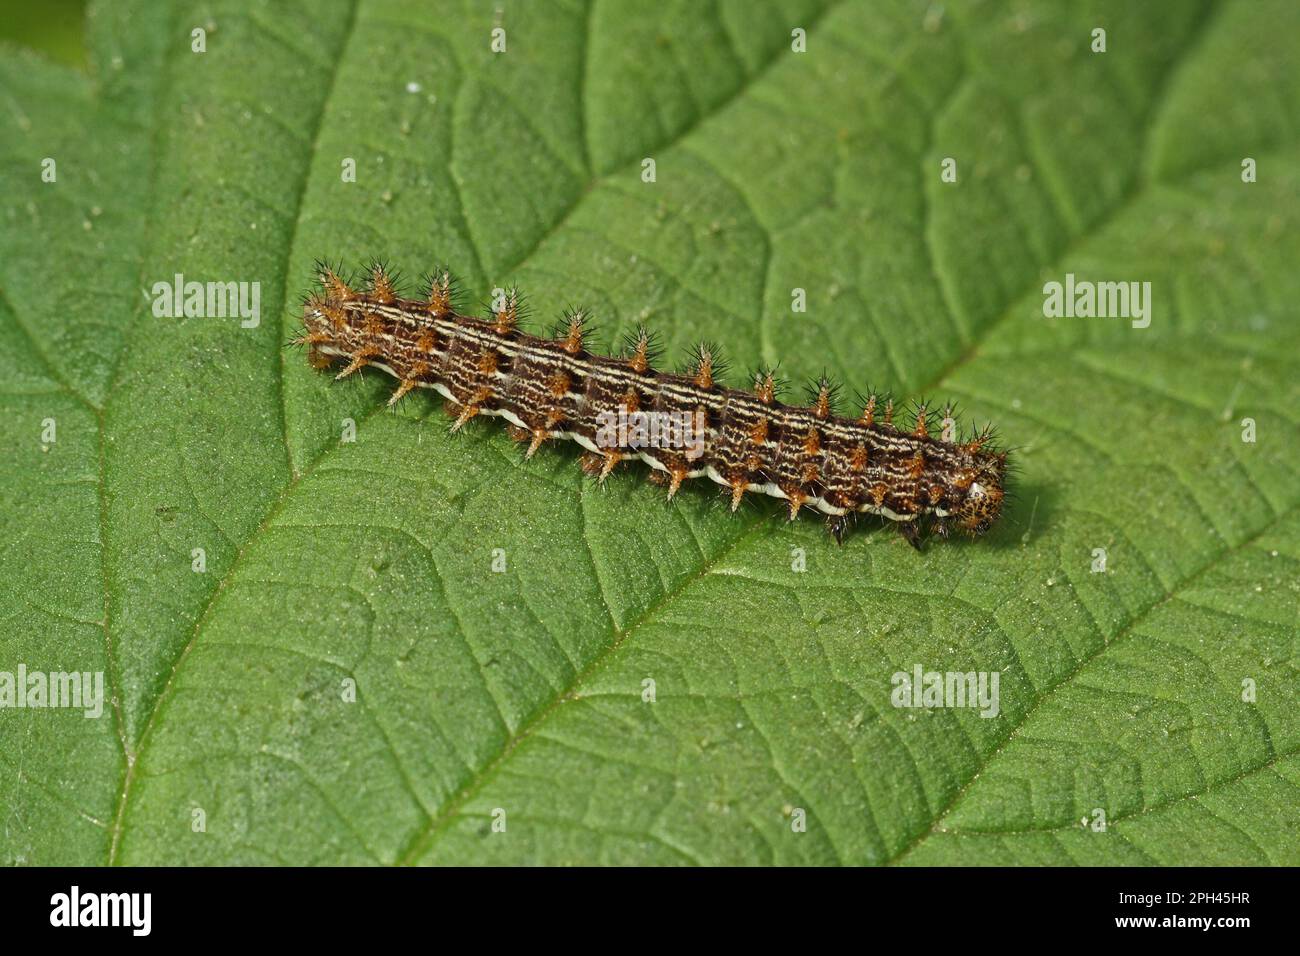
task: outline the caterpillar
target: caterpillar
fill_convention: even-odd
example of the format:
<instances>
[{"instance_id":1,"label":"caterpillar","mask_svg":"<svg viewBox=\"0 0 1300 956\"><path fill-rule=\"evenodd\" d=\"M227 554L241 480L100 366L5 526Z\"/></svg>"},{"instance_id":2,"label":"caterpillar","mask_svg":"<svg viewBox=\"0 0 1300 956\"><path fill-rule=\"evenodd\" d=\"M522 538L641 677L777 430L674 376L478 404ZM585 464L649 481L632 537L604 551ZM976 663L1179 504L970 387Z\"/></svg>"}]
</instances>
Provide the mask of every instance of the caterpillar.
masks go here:
<instances>
[{"instance_id":1,"label":"caterpillar","mask_svg":"<svg viewBox=\"0 0 1300 956\"><path fill-rule=\"evenodd\" d=\"M307 347L309 364L321 370L344 361L338 380L371 366L398 380L390 406L417 387L440 392L456 432L477 415L504 418L511 438L526 445L526 458L550 440L572 440L582 446L581 468L602 482L619 463L637 459L650 467L651 480L666 487L670 501L687 479L706 477L725 488L733 513L751 491L785 500L792 521L806 508L824 514L830 532L840 543L857 515L875 515L893 523L917 550L927 530L946 538L953 527L974 536L985 532L1001 514L1008 453L992 448L989 427L960 440L932 434L931 412L920 402L908 430L895 425L894 401L869 394L857 419L836 416L837 387L824 376L813 386L809 407L790 406L778 400L780 384L773 370L758 370L748 391L723 386L724 367L716 347L701 343L683 373L662 372L653 368L658 349L644 327L630 337L620 355L606 356L588 350L590 319L582 310L568 310L549 337L536 337L520 329L520 296L513 290L499 294L485 320L458 313L453 280L445 269L427 276L421 299L401 298L394 278L381 264L368 267L364 289L354 289L333 267L319 261L315 268L316 287L303 299L302 328L290 344Z\"/></svg>"}]
</instances>

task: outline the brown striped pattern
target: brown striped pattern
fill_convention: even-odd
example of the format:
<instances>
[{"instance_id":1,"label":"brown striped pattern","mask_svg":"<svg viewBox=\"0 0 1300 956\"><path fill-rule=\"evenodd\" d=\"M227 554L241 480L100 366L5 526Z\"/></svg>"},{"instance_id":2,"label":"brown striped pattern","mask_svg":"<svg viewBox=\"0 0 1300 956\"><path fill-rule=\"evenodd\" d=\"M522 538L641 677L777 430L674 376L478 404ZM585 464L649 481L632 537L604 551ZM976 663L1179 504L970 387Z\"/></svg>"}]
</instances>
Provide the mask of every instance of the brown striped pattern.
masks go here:
<instances>
[{"instance_id":1,"label":"brown striped pattern","mask_svg":"<svg viewBox=\"0 0 1300 956\"><path fill-rule=\"evenodd\" d=\"M1007 455L987 449L987 433L959 442L944 442L932 434L924 405L908 431L893 424L893 405L870 397L859 419L836 417L831 410L832 388L824 381L812 405L798 408L780 403L771 374L756 375L753 390L728 389L716 381L716 357L703 345L689 374L672 374L652 368L649 338L643 331L622 357L601 356L585 349L583 315L572 314L554 338L538 338L517 328L517 297L506 295L488 320L471 319L454 311L448 275L436 275L423 300L400 299L383 268L372 268L366 292L352 289L329 268L319 268L320 291L306 299L303 332L294 342L307 346L314 367L345 363L339 379L369 365L391 374L399 383L391 402L420 386L443 394L457 430L477 414L505 418L512 437L528 444L528 456L550 439L570 439L584 447L583 468L602 479L621 462L636 459L650 466L653 479L668 486L670 498L686 478L707 477L728 489L733 511L749 491L786 500L792 520L803 507L821 512L838 540L856 514L875 514L892 521L916 545L923 521L945 536L951 524L972 534L986 530L1001 511ZM692 458L679 448L603 446L598 436L601 412L627 412L703 413L703 456Z\"/></svg>"}]
</instances>

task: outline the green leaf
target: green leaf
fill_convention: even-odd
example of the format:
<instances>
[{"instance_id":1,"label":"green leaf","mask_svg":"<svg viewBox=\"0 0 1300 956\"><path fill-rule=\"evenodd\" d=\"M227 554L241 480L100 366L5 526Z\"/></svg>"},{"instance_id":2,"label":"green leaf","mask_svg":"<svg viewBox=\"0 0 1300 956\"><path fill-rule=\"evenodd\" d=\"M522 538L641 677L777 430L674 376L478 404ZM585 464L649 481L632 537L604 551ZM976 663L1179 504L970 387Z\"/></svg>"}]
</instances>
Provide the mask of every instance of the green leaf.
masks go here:
<instances>
[{"instance_id":1,"label":"green leaf","mask_svg":"<svg viewBox=\"0 0 1300 956\"><path fill-rule=\"evenodd\" d=\"M10 49L0 52L0 488L0 671L104 671L109 700L99 720L70 709L0 709L0 860L6 863L1300 863L1297 623L1300 600L1300 281L1297 230L1300 7L1277 2L1048 4L511 2L496 5L362 0L295 7L113 3L92 8L85 75ZM517 281L541 324L571 304L592 306L610 338L645 321L676 355L702 336L723 342L736 370L775 360L796 381L829 371L852 387L959 400L966 420L996 421L1018 467L1017 498L989 536L914 551L890 532L862 530L838 548L815 520L787 523L766 503L730 516L710 488L691 488L668 505L634 468L594 487L563 448L525 462L490 421L451 436L433 398L415 396L389 411L382 374L335 385L285 346L314 258L379 257L413 273L446 262L474 299ZM155 318L149 290L179 273L192 280L260 282L262 321ZM1119 318L1044 318L1044 282L1150 281L1150 327ZM998 709L893 707L894 674L924 671L998 673ZM507 52L491 52L492 28L506 29ZM808 312L791 312L792 290L806 289Z\"/></svg>"}]
</instances>

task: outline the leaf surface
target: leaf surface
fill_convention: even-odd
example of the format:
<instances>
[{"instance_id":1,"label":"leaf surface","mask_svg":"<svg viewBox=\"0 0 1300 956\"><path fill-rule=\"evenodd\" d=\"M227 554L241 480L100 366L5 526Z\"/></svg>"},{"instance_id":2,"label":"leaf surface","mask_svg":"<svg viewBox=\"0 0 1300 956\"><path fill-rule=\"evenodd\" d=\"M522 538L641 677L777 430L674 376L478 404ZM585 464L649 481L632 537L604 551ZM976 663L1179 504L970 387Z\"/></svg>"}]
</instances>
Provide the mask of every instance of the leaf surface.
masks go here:
<instances>
[{"instance_id":1,"label":"leaf surface","mask_svg":"<svg viewBox=\"0 0 1300 956\"><path fill-rule=\"evenodd\" d=\"M1031 4L538 2L498 5L357 0L290 9L218 3L205 24L208 51L194 54L182 5L104 4L91 12L89 75L0 51L0 427L10 452L0 466L0 670L103 671L111 699L99 720L68 709L0 709L0 860L10 863L1300 863L1297 609L1300 605L1300 398L1297 8L1288 2ZM706 486L666 503L634 468L597 489L562 448L526 462L491 422L451 436L433 398L416 395L389 411L382 374L334 385L285 346L315 258L387 260L411 274L445 262L473 301L517 282L541 327L568 305L591 306L608 341L644 321L677 357L700 337L722 342L736 371L775 361L797 382L827 371L852 387L959 401L964 419L996 421L1018 464L1017 499L986 538L912 550L890 533L861 531L839 548L812 519L787 524L765 503L730 516ZM188 279L260 282L262 321L155 318L149 290L179 273ZM1150 281L1153 320L1043 317L1044 282ZM999 710L895 708L892 676L922 670L999 673ZM1090 51L1095 27L1107 29L1108 52ZM44 157L57 160L57 182L40 181ZM506 29L506 53L490 50L492 28Z\"/></svg>"}]
</instances>

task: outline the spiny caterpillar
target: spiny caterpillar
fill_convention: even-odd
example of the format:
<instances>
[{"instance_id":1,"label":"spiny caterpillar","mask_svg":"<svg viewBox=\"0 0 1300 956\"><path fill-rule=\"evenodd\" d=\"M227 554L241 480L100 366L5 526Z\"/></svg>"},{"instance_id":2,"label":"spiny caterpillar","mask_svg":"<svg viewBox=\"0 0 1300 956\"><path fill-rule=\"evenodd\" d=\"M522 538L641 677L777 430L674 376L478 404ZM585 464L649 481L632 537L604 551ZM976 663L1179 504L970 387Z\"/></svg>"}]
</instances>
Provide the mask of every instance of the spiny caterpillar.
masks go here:
<instances>
[{"instance_id":1,"label":"spiny caterpillar","mask_svg":"<svg viewBox=\"0 0 1300 956\"><path fill-rule=\"evenodd\" d=\"M631 337L621 356L609 357L587 351L588 321L583 311L569 311L549 339L519 330L519 295L513 291L498 296L486 321L457 313L450 274L438 270L428 280L422 300L400 298L394 280L380 264L369 268L367 289L356 291L330 266L317 262L318 289L304 299L303 330L292 343L307 346L309 362L318 369L345 359L339 380L371 365L398 380L390 406L416 387L435 389L444 397L454 432L478 414L505 418L511 438L527 443L526 458L549 439L570 439L583 446L582 468L602 481L622 461L638 459L651 467L651 480L667 486L670 500L687 478L708 477L729 491L732 512L750 491L786 500L792 521L804 506L821 511L838 542L858 514L874 514L894 522L907 540L918 548L923 520L946 538L950 523L973 535L986 531L1002 510L1007 454L989 449L989 429L958 442L934 437L925 403L918 405L910 431L894 425L894 403L869 395L859 419L837 417L833 410L836 387L822 377L809 407L792 407L777 401L778 381L770 369L756 372L752 392L721 386L722 365L714 346L700 344L687 373L675 374L654 370L652 337L643 329ZM610 425L636 416L686 425L685 431L665 430L680 439L697 422L699 440L689 449L680 442L645 442L646 431L613 431Z\"/></svg>"}]
</instances>

